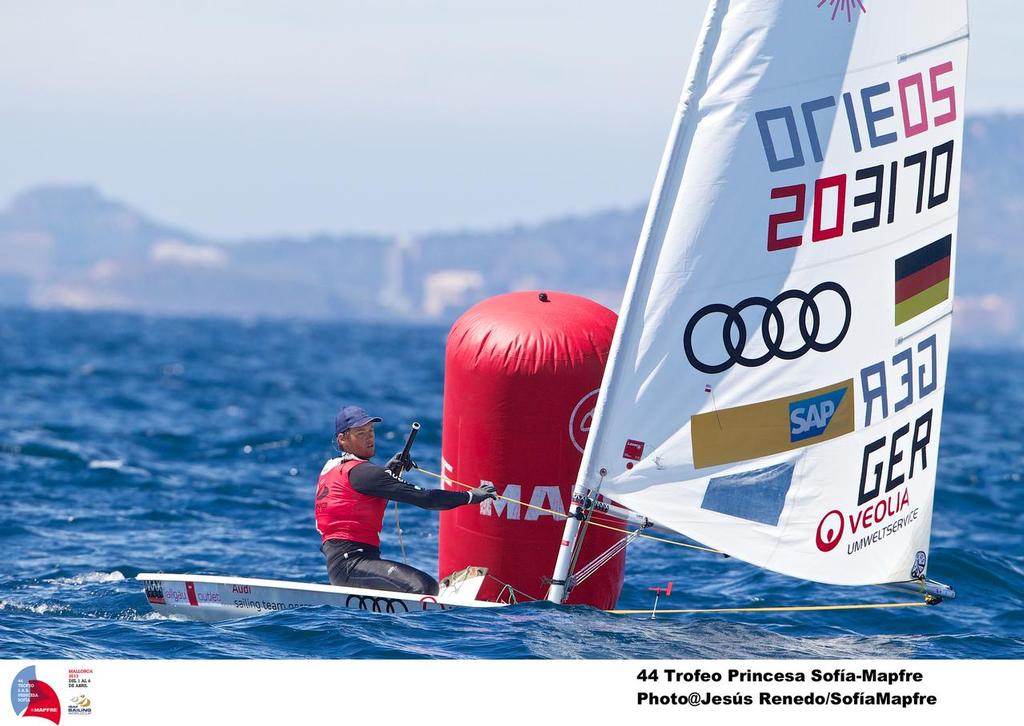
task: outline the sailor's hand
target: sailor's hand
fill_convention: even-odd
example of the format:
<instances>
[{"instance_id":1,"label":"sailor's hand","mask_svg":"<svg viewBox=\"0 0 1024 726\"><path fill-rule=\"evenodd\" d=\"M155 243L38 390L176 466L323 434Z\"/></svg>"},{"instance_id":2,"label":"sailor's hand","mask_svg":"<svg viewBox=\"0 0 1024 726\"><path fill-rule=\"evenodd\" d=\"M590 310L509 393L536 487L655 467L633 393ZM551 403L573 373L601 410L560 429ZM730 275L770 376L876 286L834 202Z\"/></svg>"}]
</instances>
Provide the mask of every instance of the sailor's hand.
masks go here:
<instances>
[{"instance_id":1,"label":"sailor's hand","mask_svg":"<svg viewBox=\"0 0 1024 726\"><path fill-rule=\"evenodd\" d=\"M470 491L471 499L470 504L477 504L489 499L497 499L496 489L493 484L486 483L481 485L481 486Z\"/></svg>"},{"instance_id":2,"label":"sailor's hand","mask_svg":"<svg viewBox=\"0 0 1024 726\"><path fill-rule=\"evenodd\" d=\"M385 468L393 474L397 476L404 472L417 467L416 463L410 458L402 459L402 453L397 453L391 457L385 466Z\"/></svg>"}]
</instances>

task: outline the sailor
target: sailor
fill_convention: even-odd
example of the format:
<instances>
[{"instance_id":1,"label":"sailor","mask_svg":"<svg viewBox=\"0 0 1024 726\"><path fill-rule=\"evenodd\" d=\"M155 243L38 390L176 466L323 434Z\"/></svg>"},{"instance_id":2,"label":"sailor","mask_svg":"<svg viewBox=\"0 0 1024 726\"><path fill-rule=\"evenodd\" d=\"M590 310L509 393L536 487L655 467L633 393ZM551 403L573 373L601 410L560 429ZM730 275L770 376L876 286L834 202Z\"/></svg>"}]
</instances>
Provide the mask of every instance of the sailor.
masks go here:
<instances>
[{"instance_id":1,"label":"sailor","mask_svg":"<svg viewBox=\"0 0 1024 726\"><path fill-rule=\"evenodd\" d=\"M454 491L425 489L412 485L399 477L415 465L409 458L402 462L402 454L395 454L384 468L368 462L375 452L374 425L382 421L357 406L349 405L341 409L335 420L336 440L343 455L327 461L319 477L315 505L316 526L323 539L321 551L325 554L330 584L383 590L437 595L438 583L433 577L408 565L380 558L379 536L387 503L392 500L431 510L447 510L496 498L494 485L486 484L470 491Z\"/></svg>"}]
</instances>

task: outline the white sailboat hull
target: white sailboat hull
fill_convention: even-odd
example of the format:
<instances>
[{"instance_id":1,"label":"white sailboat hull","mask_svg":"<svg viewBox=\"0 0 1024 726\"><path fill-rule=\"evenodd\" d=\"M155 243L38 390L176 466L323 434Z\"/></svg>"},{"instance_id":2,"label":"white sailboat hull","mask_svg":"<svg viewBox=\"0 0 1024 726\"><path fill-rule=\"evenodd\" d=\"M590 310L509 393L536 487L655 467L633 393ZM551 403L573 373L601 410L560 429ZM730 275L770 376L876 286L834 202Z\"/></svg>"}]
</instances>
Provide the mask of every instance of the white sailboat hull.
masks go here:
<instances>
[{"instance_id":1,"label":"white sailboat hull","mask_svg":"<svg viewBox=\"0 0 1024 726\"><path fill-rule=\"evenodd\" d=\"M447 580L437 596L299 582L189 574L141 573L135 578L143 583L148 602L158 614L208 622L216 622L305 607L329 606L383 613L395 614L466 607L488 608L503 607L503 603L476 601L475 597L484 579L484 573Z\"/></svg>"}]
</instances>

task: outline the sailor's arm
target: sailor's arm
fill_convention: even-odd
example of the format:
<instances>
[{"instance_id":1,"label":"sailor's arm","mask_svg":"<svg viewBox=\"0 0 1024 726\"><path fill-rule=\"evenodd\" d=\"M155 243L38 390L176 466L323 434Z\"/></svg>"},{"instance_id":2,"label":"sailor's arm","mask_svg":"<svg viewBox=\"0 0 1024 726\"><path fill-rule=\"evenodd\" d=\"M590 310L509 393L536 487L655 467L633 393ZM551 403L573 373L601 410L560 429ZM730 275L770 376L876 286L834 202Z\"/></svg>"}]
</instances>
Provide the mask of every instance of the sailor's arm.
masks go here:
<instances>
[{"instance_id":1,"label":"sailor's arm","mask_svg":"<svg viewBox=\"0 0 1024 726\"><path fill-rule=\"evenodd\" d=\"M420 488L390 474L385 468L368 463L353 468L349 474L349 480L354 490L365 495L374 496L409 504L425 509L434 510L446 510L475 502L471 491L453 491Z\"/></svg>"}]
</instances>

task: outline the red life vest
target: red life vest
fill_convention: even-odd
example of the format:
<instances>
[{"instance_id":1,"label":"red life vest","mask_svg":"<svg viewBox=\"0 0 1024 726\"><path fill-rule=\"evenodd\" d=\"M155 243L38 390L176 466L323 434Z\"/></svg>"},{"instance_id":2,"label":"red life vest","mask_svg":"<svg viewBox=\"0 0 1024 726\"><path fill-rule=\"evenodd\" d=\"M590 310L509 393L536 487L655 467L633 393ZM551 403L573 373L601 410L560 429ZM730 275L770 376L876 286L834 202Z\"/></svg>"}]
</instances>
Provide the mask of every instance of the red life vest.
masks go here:
<instances>
[{"instance_id":1,"label":"red life vest","mask_svg":"<svg viewBox=\"0 0 1024 726\"><path fill-rule=\"evenodd\" d=\"M334 461L328 463L319 478L315 503L316 527L325 542L330 539L341 539L365 543L378 548L380 543L379 534L383 525L383 519L388 500L359 493L350 485L349 474L355 467L366 462L361 459L350 459L331 466Z\"/></svg>"}]
</instances>

